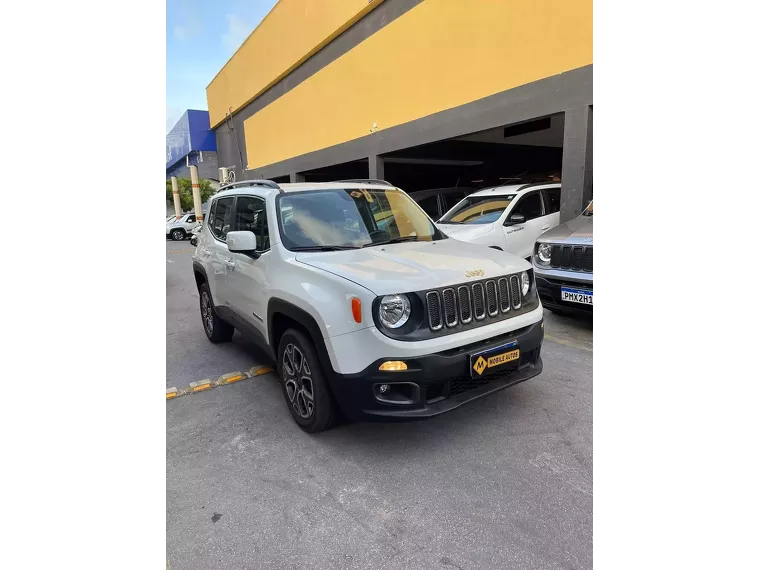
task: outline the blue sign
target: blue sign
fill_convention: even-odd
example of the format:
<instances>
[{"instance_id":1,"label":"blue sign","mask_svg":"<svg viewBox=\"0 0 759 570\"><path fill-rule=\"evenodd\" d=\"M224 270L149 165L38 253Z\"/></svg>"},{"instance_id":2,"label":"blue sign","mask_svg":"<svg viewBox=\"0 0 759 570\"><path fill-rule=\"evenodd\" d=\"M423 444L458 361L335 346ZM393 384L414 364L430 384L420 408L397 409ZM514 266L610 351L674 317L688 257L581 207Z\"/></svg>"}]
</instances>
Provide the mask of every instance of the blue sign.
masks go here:
<instances>
[{"instance_id":1,"label":"blue sign","mask_svg":"<svg viewBox=\"0 0 759 570\"><path fill-rule=\"evenodd\" d=\"M198 110L187 110L166 136L166 168L168 169L186 157L192 151L209 151L216 152L216 141L215 134L210 128L209 112Z\"/></svg>"}]
</instances>

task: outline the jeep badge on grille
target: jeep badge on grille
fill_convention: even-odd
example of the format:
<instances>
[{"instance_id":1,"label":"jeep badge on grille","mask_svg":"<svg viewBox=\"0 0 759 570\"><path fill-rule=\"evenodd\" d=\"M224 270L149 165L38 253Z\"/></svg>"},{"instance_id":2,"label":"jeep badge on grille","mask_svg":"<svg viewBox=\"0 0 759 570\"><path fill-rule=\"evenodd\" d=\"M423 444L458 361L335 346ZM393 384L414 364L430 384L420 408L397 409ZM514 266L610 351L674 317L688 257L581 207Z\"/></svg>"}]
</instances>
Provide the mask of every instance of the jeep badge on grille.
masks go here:
<instances>
[{"instance_id":1,"label":"jeep badge on grille","mask_svg":"<svg viewBox=\"0 0 759 570\"><path fill-rule=\"evenodd\" d=\"M468 271L465 274L466 277L483 277L484 275L484 270L478 269L474 270Z\"/></svg>"}]
</instances>

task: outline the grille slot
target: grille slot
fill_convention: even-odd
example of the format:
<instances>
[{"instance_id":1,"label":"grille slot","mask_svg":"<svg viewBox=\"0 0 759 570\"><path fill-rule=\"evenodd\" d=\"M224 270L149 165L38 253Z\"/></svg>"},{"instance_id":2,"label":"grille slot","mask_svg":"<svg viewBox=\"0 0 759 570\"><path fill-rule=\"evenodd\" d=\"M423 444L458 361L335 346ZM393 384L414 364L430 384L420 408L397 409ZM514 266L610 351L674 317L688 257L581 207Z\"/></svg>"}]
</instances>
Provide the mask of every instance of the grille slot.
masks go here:
<instances>
[{"instance_id":1,"label":"grille slot","mask_svg":"<svg viewBox=\"0 0 759 570\"><path fill-rule=\"evenodd\" d=\"M552 267L556 268L561 266L561 247L557 245L552 245L551 264Z\"/></svg>"},{"instance_id":2,"label":"grille slot","mask_svg":"<svg viewBox=\"0 0 759 570\"><path fill-rule=\"evenodd\" d=\"M440 301L440 294L436 291L432 291L427 293L426 297L428 308L429 325L431 330L434 331L440 330L443 326L442 321Z\"/></svg>"},{"instance_id":3,"label":"grille slot","mask_svg":"<svg viewBox=\"0 0 759 570\"><path fill-rule=\"evenodd\" d=\"M482 283L475 283L472 287L472 291L474 303L474 313L475 319L480 320L484 319L486 314L485 302L484 295L484 291Z\"/></svg>"},{"instance_id":4,"label":"grille slot","mask_svg":"<svg viewBox=\"0 0 759 570\"><path fill-rule=\"evenodd\" d=\"M472 315L471 296L469 287L465 286L460 286L458 289L458 298L461 322L463 324L467 324L472 321Z\"/></svg>"},{"instance_id":5,"label":"grille slot","mask_svg":"<svg viewBox=\"0 0 759 570\"><path fill-rule=\"evenodd\" d=\"M485 283L485 288L487 304L488 315L492 317L498 314L499 309L497 296L496 285L495 281L490 280Z\"/></svg>"},{"instance_id":6,"label":"grille slot","mask_svg":"<svg viewBox=\"0 0 759 570\"><path fill-rule=\"evenodd\" d=\"M511 305L514 310L518 310L521 306L521 288L519 276L513 275L509 278L510 290Z\"/></svg>"},{"instance_id":7,"label":"grille slot","mask_svg":"<svg viewBox=\"0 0 759 570\"><path fill-rule=\"evenodd\" d=\"M580 247L573 247L571 266L573 268L582 268L584 264L584 248Z\"/></svg>"},{"instance_id":8,"label":"grille slot","mask_svg":"<svg viewBox=\"0 0 759 570\"><path fill-rule=\"evenodd\" d=\"M572 246L562 246L561 267L567 269L571 267L572 251Z\"/></svg>"},{"instance_id":9,"label":"grille slot","mask_svg":"<svg viewBox=\"0 0 759 570\"><path fill-rule=\"evenodd\" d=\"M458 323L457 314L457 310L454 290L451 287L442 291L445 324L449 327L453 327Z\"/></svg>"},{"instance_id":10,"label":"grille slot","mask_svg":"<svg viewBox=\"0 0 759 570\"><path fill-rule=\"evenodd\" d=\"M586 271L593 272L593 248L588 246L585 250L584 263L583 269Z\"/></svg>"},{"instance_id":11,"label":"grille slot","mask_svg":"<svg viewBox=\"0 0 759 570\"><path fill-rule=\"evenodd\" d=\"M498 280L499 297L500 303L500 308L501 312L506 313L510 310L509 295L508 288L508 282L506 278L502 278Z\"/></svg>"}]
</instances>

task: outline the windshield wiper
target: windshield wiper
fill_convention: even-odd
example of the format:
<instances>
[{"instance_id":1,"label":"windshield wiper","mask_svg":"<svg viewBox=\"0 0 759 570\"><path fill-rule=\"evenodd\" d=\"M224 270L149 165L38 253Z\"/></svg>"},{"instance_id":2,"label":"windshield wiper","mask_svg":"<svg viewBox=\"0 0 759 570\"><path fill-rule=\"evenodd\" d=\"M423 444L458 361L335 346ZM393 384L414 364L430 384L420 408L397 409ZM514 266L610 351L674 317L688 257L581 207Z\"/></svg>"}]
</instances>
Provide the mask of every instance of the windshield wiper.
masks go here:
<instances>
[{"instance_id":1,"label":"windshield wiper","mask_svg":"<svg viewBox=\"0 0 759 570\"><path fill-rule=\"evenodd\" d=\"M416 236L406 236L404 237L398 237L387 240L383 240L381 241L368 243L363 245L362 248L380 245L390 244L403 242L408 241L417 241L419 238Z\"/></svg>"},{"instance_id":2,"label":"windshield wiper","mask_svg":"<svg viewBox=\"0 0 759 570\"><path fill-rule=\"evenodd\" d=\"M292 251L336 251L358 249L358 246L351 246L329 245L323 245L319 246L303 246L293 247L289 249Z\"/></svg>"}]
</instances>

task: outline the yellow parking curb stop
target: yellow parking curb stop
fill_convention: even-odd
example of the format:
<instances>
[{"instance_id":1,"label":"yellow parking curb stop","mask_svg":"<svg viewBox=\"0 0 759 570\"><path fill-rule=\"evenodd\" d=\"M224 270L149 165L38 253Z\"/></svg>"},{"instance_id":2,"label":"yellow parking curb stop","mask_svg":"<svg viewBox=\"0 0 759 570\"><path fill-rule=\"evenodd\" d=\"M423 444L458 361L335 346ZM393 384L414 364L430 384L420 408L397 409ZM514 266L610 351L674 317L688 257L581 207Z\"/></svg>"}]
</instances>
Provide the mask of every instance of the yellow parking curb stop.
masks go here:
<instances>
[{"instance_id":1,"label":"yellow parking curb stop","mask_svg":"<svg viewBox=\"0 0 759 570\"><path fill-rule=\"evenodd\" d=\"M178 397L182 395L182 391L177 389L176 387L174 387L166 389L166 400Z\"/></svg>"},{"instance_id":2,"label":"yellow parking curb stop","mask_svg":"<svg viewBox=\"0 0 759 570\"><path fill-rule=\"evenodd\" d=\"M237 371L220 376L217 382L219 386L225 385L242 380L246 379L249 377L247 373Z\"/></svg>"},{"instance_id":3,"label":"yellow parking curb stop","mask_svg":"<svg viewBox=\"0 0 759 570\"><path fill-rule=\"evenodd\" d=\"M273 372L273 368L266 366L255 366L250 369L248 373L250 377L258 376L261 375Z\"/></svg>"},{"instance_id":4,"label":"yellow parking curb stop","mask_svg":"<svg viewBox=\"0 0 759 570\"><path fill-rule=\"evenodd\" d=\"M194 382L190 383L190 392L194 393L207 390L215 387L215 383L211 379L207 379Z\"/></svg>"}]
</instances>

